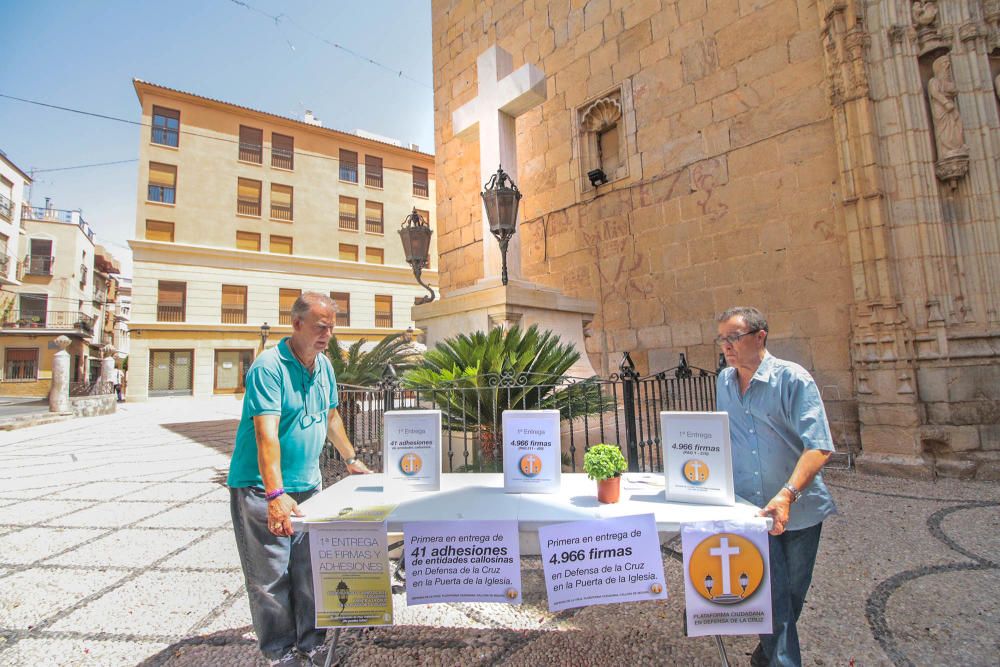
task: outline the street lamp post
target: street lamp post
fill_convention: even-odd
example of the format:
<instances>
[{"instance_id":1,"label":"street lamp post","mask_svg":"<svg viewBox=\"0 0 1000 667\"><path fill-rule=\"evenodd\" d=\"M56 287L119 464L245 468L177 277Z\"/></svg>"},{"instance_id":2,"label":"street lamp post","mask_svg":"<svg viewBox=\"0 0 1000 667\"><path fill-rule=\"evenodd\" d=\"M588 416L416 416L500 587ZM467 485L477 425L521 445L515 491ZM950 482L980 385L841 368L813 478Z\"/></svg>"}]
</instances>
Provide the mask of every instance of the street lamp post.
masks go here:
<instances>
[{"instance_id":1,"label":"street lamp post","mask_svg":"<svg viewBox=\"0 0 1000 667\"><path fill-rule=\"evenodd\" d=\"M429 247L433 232L428 222L414 209L403 221L399 232L404 252L405 260L411 267L418 283L429 291L429 295L417 299L416 304L423 304L433 302L436 295L429 285L421 281L421 273L429 258Z\"/></svg>"},{"instance_id":2,"label":"street lamp post","mask_svg":"<svg viewBox=\"0 0 1000 667\"><path fill-rule=\"evenodd\" d=\"M262 351L266 344L270 330L270 326L266 322L261 325L260 330L261 345Z\"/></svg>"},{"instance_id":3,"label":"street lamp post","mask_svg":"<svg viewBox=\"0 0 1000 667\"><path fill-rule=\"evenodd\" d=\"M508 174L504 172L501 165L496 172L484 186L484 190L481 195L485 208L491 232L498 241L502 256L502 285L508 285L507 258L507 251L510 238L516 233L516 222L519 203L522 195ZM506 183L510 184L509 188Z\"/></svg>"}]
</instances>

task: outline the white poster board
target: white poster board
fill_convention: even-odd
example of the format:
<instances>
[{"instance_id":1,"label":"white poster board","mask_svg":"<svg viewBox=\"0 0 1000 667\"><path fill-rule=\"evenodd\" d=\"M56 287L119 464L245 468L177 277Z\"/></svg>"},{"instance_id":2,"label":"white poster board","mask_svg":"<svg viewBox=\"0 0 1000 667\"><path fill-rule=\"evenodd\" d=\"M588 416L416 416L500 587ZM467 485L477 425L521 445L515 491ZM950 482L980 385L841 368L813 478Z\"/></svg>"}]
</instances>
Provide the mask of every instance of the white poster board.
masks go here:
<instances>
[{"instance_id":1,"label":"white poster board","mask_svg":"<svg viewBox=\"0 0 1000 667\"><path fill-rule=\"evenodd\" d=\"M560 490L561 470L561 457L560 418L558 410L505 410L502 415L503 444L504 488L506 493L556 493Z\"/></svg>"},{"instance_id":2,"label":"white poster board","mask_svg":"<svg viewBox=\"0 0 1000 667\"><path fill-rule=\"evenodd\" d=\"M518 525L516 521L441 521L405 523L403 528L405 549L407 586L406 595L407 605L452 602L483 602L521 604L521 579Z\"/></svg>"},{"instance_id":3,"label":"white poster board","mask_svg":"<svg viewBox=\"0 0 1000 667\"><path fill-rule=\"evenodd\" d=\"M772 614L769 567L769 547L766 519L756 518L743 521L714 521L681 524L688 636L747 634L770 634L772 630Z\"/></svg>"},{"instance_id":4,"label":"white poster board","mask_svg":"<svg viewBox=\"0 0 1000 667\"><path fill-rule=\"evenodd\" d=\"M566 609L601 604L667 599L666 582L654 515L644 514L610 519L573 522L539 527L539 540L548 597L548 609L554 612Z\"/></svg>"},{"instance_id":5,"label":"white poster board","mask_svg":"<svg viewBox=\"0 0 1000 667\"><path fill-rule=\"evenodd\" d=\"M383 442L384 448L385 492L389 493L396 491L438 491L440 487L441 461L441 410L399 410L384 412Z\"/></svg>"},{"instance_id":6,"label":"white poster board","mask_svg":"<svg viewBox=\"0 0 1000 667\"><path fill-rule=\"evenodd\" d=\"M728 414L724 412L673 412L665 411L660 413L666 500L702 504L731 506L735 504L730 435Z\"/></svg>"}]
</instances>

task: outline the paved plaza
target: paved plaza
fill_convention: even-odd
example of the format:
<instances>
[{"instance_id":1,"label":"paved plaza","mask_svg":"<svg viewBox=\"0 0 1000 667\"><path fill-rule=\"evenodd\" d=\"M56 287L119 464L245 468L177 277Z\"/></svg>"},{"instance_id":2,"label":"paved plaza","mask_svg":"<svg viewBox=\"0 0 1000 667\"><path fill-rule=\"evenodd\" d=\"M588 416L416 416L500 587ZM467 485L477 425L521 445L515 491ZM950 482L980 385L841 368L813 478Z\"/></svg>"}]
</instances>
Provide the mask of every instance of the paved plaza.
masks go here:
<instances>
[{"instance_id":1,"label":"paved plaza","mask_svg":"<svg viewBox=\"0 0 1000 667\"><path fill-rule=\"evenodd\" d=\"M230 524L225 475L240 407L238 397L208 399L173 398L120 406L115 415L82 419L0 433L0 588L0 665L260 665ZM811 597L800 626L807 665L995 665L1000 645L1000 484L943 480L932 483L864 476L833 470L827 476L842 514L826 523ZM344 634L341 644L341 665L485 665L718 664L711 640L683 638L683 592L679 564L666 562L669 602L603 606L556 614L546 612L539 562L527 559L524 571L525 602L522 606L454 604L407 608L402 594L396 598L396 627ZM754 640L739 636L726 641L733 664L745 664Z\"/></svg>"}]
</instances>

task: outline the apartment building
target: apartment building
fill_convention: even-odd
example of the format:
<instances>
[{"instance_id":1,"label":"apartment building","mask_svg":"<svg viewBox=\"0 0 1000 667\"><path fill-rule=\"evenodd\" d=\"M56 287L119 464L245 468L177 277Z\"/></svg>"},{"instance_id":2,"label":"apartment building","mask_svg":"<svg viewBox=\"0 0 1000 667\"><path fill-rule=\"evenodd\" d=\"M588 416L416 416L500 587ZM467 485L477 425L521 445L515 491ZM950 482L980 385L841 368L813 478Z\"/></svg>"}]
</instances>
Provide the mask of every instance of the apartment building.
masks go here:
<instances>
[{"instance_id":1,"label":"apartment building","mask_svg":"<svg viewBox=\"0 0 1000 667\"><path fill-rule=\"evenodd\" d=\"M18 274L18 258L21 212L25 189L31 184L31 178L9 159L4 152L0 150L0 292L8 292L7 287L19 285ZM5 300L11 297L2 294Z\"/></svg>"},{"instance_id":2,"label":"apartment building","mask_svg":"<svg viewBox=\"0 0 1000 667\"><path fill-rule=\"evenodd\" d=\"M244 374L258 352L291 332L291 305L302 291L329 293L338 305L337 334L340 341L375 340L412 326L411 307L425 292L415 281L396 232L401 222L414 208L436 228L433 156L414 149L320 126L314 118L300 121L136 80L134 84L142 109L136 231L132 246L134 267L130 329L129 401L167 395L203 395L242 392ZM437 283L436 248L432 243L430 264L422 275L433 284Z\"/></svg>"},{"instance_id":3,"label":"apartment building","mask_svg":"<svg viewBox=\"0 0 1000 667\"><path fill-rule=\"evenodd\" d=\"M130 353L130 336L129 323L131 316L132 294L132 279L127 277L118 277L115 295L115 306L113 322L113 335L112 344L120 358L127 358Z\"/></svg>"},{"instance_id":4,"label":"apartment building","mask_svg":"<svg viewBox=\"0 0 1000 667\"><path fill-rule=\"evenodd\" d=\"M47 396L51 387L52 359L57 349L52 343L58 336L65 335L72 341L67 351L71 356L71 391L81 391L99 377L101 359L112 339L105 330L108 308L108 287L120 270L118 263L108 251L96 243L93 230L79 211L23 205L21 212L21 232L19 244L18 285L9 285L0 306L0 345L3 349L3 373L0 395Z\"/></svg>"}]
</instances>

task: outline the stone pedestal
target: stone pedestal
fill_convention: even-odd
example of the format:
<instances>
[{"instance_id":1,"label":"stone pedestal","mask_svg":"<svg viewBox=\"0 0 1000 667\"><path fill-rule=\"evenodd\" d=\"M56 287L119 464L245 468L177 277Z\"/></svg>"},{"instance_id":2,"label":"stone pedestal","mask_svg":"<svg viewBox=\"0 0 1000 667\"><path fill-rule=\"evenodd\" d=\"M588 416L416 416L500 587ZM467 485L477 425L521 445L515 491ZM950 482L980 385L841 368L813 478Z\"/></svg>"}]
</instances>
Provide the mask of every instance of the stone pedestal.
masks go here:
<instances>
[{"instance_id":1,"label":"stone pedestal","mask_svg":"<svg viewBox=\"0 0 1000 667\"><path fill-rule=\"evenodd\" d=\"M62 413L71 412L69 393L70 367L70 356L66 349L72 342L67 336L59 336L53 342L60 350L53 355L52 366L52 381L49 396L49 406L50 412Z\"/></svg>"},{"instance_id":2,"label":"stone pedestal","mask_svg":"<svg viewBox=\"0 0 1000 667\"><path fill-rule=\"evenodd\" d=\"M453 336L478 330L487 331L497 326L507 327L516 325L526 328L534 324L557 334L563 342L573 344L581 356L578 362L566 373L573 377L590 377L596 374L587 356L583 334L595 315L596 305L590 301L568 297L557 290L518 280L512 280L504 287L499 280L484 280L471 287L452 291L438 301L413 307L413 320L425 333L428 347Z\"/></svg>"},{"instance_id":3,"label":"stone pedestal","mask_svg":"<svg viewBox=\"0 0 1000 667\"><path fill-rule=\"evenodd\" d=\"M111 383L113 380L113 373L115 366L115 361L113 356L107 356L102 361L101 367L100 382L103 383Z\"/></svg>"}]
</instances>

